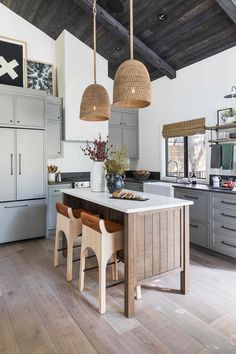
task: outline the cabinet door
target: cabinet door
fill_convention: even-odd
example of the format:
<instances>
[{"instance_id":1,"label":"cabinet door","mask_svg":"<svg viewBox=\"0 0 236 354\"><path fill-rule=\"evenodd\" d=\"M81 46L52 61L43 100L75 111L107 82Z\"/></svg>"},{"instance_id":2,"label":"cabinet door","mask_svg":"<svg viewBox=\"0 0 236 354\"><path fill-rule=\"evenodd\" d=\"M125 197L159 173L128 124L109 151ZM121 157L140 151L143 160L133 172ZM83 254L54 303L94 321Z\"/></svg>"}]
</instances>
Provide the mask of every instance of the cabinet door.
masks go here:
<instances>
[{"instance_id":1,"label":"cabinet door","mask_svg":"<svg viewBox=\"0 0 236 354\"><path fill-rule=\"evenodd\" d=\"M0 94L0 105L1 109L0 120L0 124L7 125L13 125L14 123L14 96L9 94L1 93Z\"/></svg>"},{"instance_id":2,"label":"cabinet door","mask_svg":"<svg viewBox=\"0 0 236 354\"><path fill-rule=\"evenodd\" d=\"M62 140L61 133L61 122L55 121L51 121L51 120L47 122L47 156L50 157L58 157L62 156L61 141Z\"/></svg>"},{"instance_id":3,"label":"cabinet door","mask_svg":"<svg viewBox=\"0 0 236 354\"><path fill-rule=\"evenodd\" d=\"M17 199L19 200L26 199L41 198L45 196L45 189L44 185L45 181L44 152L44 133L39 130L23 130L18 129L17 132Z\"/></svg>"},{"instance_id":4,"label":"cabinet door","mask_svg":"<svg viewBox=\"0 0 236 354\"><path fill-rule=\"evenodd\" d=\"M126 146L127 152L127 157L132 158L138 158L138 134L137 129L133 128L123 128L123 139L122 144Z\"/></svg>"},{"instance_id":5,"label":"cabinet door","mask_svg":"<svg viewBox=\"0 0 236 354\"><path fill-rule=\"evenodd\" d=\"M115 149L120 149L122 144L122 128L119 126L109 126L109 138L111 143Z\"/></svg>"},{"instance_id":6,"label":"cabinet door","mask_svg":"<svg viewBox=\"0 0 236 354\"><path fill-rule=\"evenodd\" d=\"M45 200L40 200L24 201L20 202L0 203L0 222L1 226L0 231L0 243L4 243L9 242L31 238L45 236L46 230L45 226L46 224Z\"/></svg>"},{"instance_id":7,"label":"cabinet door","mask_svg":"<svg viewBox=\"0 0 236 354\"><path fill-rule=\"evenodd\" d=\"M120 111L112 110L111 115L111 117L109 121L109 124L119 126L123 125L122 124L122 112Z\"/></svg>"},{"instance_id":8,"label":"cabinet door","mask_svg":"<svg viewBox=\"0 0 236 354\"><path fill-rule=\"evenodd\" d=\"M209 232L208 228L209 228L207 224L202 224L191 220L190 223L190 242L204 247L209 247Z\"/></svg>"},{"instance_id":9,"label":"cabinet door","mask_svg":"<svg viewBox=\"0 0 236 354\"><path fill-rule=\"evenodd\" d=\"M15 146L15 137L16 131L13 129L4 128L0 128L0 152L1 172L0 195L0 201L7 201L16 200L16 176L15 155L16 151Z\"/></svg>"},{"instance_id":10,"label":"cabinet door","mask_svg":"<svg viewBox=\"0 0 236 354\"><path fill-rule=\"evenodd\" d=\"M129 112L123 112L122 115L122 121L124 126L127 127L138 127L138 111L133 111Z\"/></svg>"},{"instance_id":11,"label":"cabinet door","mask_svg":"<svg viewBox=\"0 0 236 354\"><path fill-rule=\"evenodd\" d=\"M56 203L58 202L62 202L62 194L60 193L53 196L49 196L48 203L48 229L55 229L56 227Z\"/></svg>"},{"instance_id":12,"label":"cabinet door","mask_svg":"<svg viewBox=\"0 0 236 354\"><path fill-rule=\"evenodd\" d=\"M45 100L42 98L31 96L17 96L16 98L15 111L15 125L34 127L42 128L45 127Z\"/></svg>"},{"instance_id":13,"label":"cabinet door","mask_svg":"<svg viewBox=\"0 0 236 354\"><path fill-rule=\"evenodd\" d=\"M46 115L47 119L51 120L55 120L57 121L61 120L62 116L62 112L61 114L62 108L60 104L56 104L49 102L47 102Z\"/></svg>"}]
</instances>

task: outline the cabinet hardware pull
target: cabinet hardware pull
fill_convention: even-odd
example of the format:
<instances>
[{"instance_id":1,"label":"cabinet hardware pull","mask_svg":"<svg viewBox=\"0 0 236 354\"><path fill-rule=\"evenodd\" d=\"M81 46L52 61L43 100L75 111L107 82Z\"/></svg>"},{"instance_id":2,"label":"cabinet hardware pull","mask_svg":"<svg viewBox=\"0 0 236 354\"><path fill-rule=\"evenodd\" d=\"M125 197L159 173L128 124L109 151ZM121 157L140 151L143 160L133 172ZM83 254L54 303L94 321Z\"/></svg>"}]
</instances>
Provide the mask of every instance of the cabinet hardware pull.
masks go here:
<instances>
[{"instance_id":1,"label":"cabinet hardware pull","mask_svg":"<svg viewBox=\"0 0 236 354\"><path fill-rule=\"evenodd\" d=\"M17 119L17 123L20 123L19 119L18 121Z\"/></svg>"},{"instance_id":2,"label":"cabinet hardware pull","mask_svg":"<svg viewBox=\"0 0 236 354\"><path fill-rule=\"evenodd\" d=\"M236 218L236 216L231 215L223 213L221 213L221 215L227 217L232 218Z\"/></svg>"},{"instance_id":3,"label":"cabinet hardware pull","mask_svg":"<svg viewBox=\"0 0 236 354\"><path fill-rule=\"evenodd\" d=\"M185 198L188 198L198 200L198 197L191 196L187 195L184 195Z\"/></svg>"},{"instance_id":4,"label":"cabinet hardware pull","mask_svg":"<svg viewBox=\"0 0 236 354\"><path fill-rule=\"evenodd\" d=\"M232 228L227 227L222 225L221 228L227 230L236 232L236 230Z\"/></svg>"},{"instance_id":5,"label":"cabinet hardware pull","mask_svg":"<svg viewBox=\"0 0 236 354\"><path fill-rule=\"evenodd\" d=\"M222 201L220 202L224 204L235 205L236 207L236 203L231 202Z\"/></svg>"},{"instance_id":6,"label":"cabinet hardware pull","mask_svg":"<svg viewBox=\"0 0 236 354\"><path fill-rule=\"evenodd\" d=\"M21 166L21 154L19 154L19 175L23 174L22 173Z\"/></svg>"},{"instance_id":7,"label":"cabinet hardware pull","mask_svg":"<svg viewBox=\"0 0 236 354\"><path fill-rule=\"evenodd\" d=\"M13 175L13 154L11 154L11 175Z\"/></svg>"},{"instance_id":8,"label":"cabinet hardware pull","mask_svg":"<svg viewBox=\"0 0 236 354\"><path fill-rule=\"evenodd\" d=\"M199 228L199 226L198 225L190 224L190 227Z\"/></svg>"},{"instance_id":9,"label":"cabinet hardware pull","mask_svg":"<svg viewBox=\"0 0 236 354\"><path fill-rule=\"evenodd\" d=\"M221 241L221 243L232 247L236 248L236 245L234 245L224 241Z\"/></svg>"},{"instance_id":10,"label":"cabinet hardware pull","mask_svg":"<svg viewBox=\"0 0 236 354\"><path fill-rule=\"evenodd\" d=\"M54 190L54 192L60 192L60 190Z\"/></svg>"},{"instance_id":11,"label":"cabinet hardware pull","mask_svg":"<svg viewBox=\"0 0 236 354\"><path fill-rule=\"evenodd\" d=\"M6 209L17 208L29 207L28 206L28 204L23 204L25 205L21 205L9 206L5 206Z\"/></svg>"}]
</instances>

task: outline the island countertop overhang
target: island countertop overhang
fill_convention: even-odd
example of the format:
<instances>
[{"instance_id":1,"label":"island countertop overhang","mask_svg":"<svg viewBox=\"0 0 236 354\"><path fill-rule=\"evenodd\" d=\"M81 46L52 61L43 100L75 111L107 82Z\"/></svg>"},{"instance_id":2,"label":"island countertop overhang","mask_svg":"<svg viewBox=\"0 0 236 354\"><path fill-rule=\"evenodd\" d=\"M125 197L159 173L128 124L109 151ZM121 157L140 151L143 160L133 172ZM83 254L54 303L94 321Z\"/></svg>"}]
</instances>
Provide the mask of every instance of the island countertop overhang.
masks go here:
<instances>
[{"instance_id":1,"label":"island countertop overhang","mask_svg":"<svg viewBox=\"0 0 236 354\"><path fill-rule=\"evenodd\" d=\"M149 200L145 201L121 200L117 199L112 199L110 195L106 192L92 192L90 188L84 189L62 189L61 192L68 195L78 198L113 209L128 214L132 213L145 212L155 210L168 209L180 207L193 205L193 202L175 198L167 197L159 195L145 193ZM145 195L142 192L138 194Z\"/></svg>"}]
</instances>

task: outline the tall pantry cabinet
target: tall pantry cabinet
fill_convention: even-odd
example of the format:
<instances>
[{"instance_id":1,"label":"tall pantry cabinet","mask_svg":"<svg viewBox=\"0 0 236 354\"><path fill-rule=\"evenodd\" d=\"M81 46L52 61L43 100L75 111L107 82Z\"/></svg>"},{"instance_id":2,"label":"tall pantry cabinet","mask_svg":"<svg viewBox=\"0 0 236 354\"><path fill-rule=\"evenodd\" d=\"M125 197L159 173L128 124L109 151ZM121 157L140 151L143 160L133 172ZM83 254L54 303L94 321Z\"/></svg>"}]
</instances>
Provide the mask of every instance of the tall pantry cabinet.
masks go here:
<instances>
[{"instance_id":1,"label":"tall pantry cabinet","mask_svg":"<svg viewBox=\"0 0 236 354\"><path fill-rule=\"evenodd\" d=\"M45 130L46 126L45 119L46 115L45 111L47 95L39 91L0 85L0 103L2 102L0 117L0 156L1 172L0 176L1 180L0 187L0 243L10 242L18 240L45 236L46 232L46 177L45 144Z\"/></svg>"}]
</instances>

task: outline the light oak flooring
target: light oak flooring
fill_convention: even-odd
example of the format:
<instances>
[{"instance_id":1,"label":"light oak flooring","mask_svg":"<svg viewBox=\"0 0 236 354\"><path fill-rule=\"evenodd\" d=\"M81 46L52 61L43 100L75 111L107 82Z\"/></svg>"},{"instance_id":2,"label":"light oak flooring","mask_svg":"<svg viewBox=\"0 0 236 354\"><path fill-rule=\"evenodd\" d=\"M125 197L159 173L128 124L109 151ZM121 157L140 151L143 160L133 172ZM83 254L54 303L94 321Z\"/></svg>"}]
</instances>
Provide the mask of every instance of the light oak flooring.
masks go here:
<instances>
[{"instance_id":1,"label":"light oak flooring","mask_svg":"<svg viewBox=\"0 0 236 354\"><path fill-rule=\"evenodd\" d=\"M143 287L143 299L135 302L136 308L135 318L128 319L123 316L123 284L107 290L107 313L101 316L97 310L97 270L85 273L85 291L81 295L78 290L78 262L74 263L74 281L68 284L65 279L65 264L53 269L53 239L36 240L0 246L0 353L20 353L24 354L57 353L71 354L76 353L135 353L186 354L199 353L203 354L216 353L221 354L236 353L236 264L207 255L195 250L191 250L190 294L185 296L175 292L167 292L170 286L178 288L179 275L164 277ZM120 274L122 278L123 265L120 263ZM110 282L110 268L106 280ZM94 264L95 260L91 259L88 266ZM159 287L165 287L161 292Z\"/></svg>"}]
</instances>

